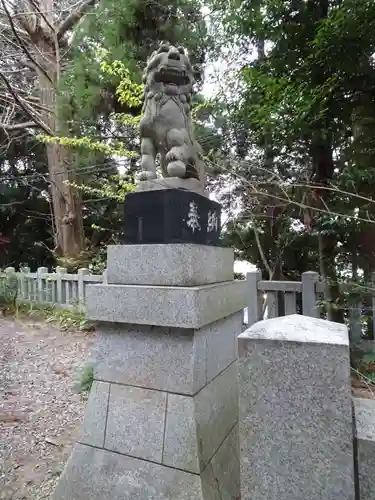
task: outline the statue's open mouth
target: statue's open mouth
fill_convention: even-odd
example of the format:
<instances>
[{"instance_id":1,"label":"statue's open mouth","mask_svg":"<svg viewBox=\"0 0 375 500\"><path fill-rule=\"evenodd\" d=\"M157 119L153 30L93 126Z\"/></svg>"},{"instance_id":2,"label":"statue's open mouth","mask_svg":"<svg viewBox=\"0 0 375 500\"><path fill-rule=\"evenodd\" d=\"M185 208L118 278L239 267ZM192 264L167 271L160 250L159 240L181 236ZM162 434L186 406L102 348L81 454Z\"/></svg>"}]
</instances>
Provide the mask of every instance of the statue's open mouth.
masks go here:
<instances>
[{"instance_id":1,"label":"statue's open mouth","mask_svg":"<svg viewBox=\"0 0 375 500\"><path fill-rule=\"evenodd\" d=\"M162 67L155 75L155 82L159 82L172 84L179 85L185 85L189 83L189 78L186 71L167 67Z\"/></svg>"}]
</instances>

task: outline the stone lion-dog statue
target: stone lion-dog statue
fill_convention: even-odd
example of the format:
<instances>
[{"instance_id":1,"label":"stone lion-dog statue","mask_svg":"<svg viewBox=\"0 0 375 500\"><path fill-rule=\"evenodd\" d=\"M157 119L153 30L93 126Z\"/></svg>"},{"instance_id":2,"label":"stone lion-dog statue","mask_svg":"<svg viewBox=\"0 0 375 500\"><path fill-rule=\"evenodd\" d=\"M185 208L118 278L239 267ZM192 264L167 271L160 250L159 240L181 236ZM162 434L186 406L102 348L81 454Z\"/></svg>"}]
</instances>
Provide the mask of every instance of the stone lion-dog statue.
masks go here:
<instances>
[{"instance_id":1,"label":"stone lion-dog statue","mask_svg":"<svg viewBox=\"0 0 375 500\"><path fill-rule=\"evenodd\" d=\"M141 172L138 176L139 180L151 180L157 177L155 160L158 153L160 157L160 163L163 177L176 177L184 179L193 178L198 179L203 186L204 180L204 164L201 158L201 148L195 138L193 125L190 114L190 105L194 81L194 72L188 56L183 48L174 46L167 43L162 43L149 59L143 76L144 90L143 116L140 123L141 155Z\"/></svg>"}]
</instances>

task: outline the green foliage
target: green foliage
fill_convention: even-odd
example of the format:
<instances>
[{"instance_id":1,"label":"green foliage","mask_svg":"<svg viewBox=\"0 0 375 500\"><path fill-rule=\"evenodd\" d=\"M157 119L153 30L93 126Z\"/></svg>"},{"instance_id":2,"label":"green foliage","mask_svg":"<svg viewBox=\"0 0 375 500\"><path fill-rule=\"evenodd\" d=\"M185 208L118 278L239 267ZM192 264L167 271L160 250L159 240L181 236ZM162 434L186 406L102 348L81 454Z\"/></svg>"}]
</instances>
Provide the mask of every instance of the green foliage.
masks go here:
<instances>
[{"instance_id":1,"label":"green foliage","mask_svg":"<svg viewBox=\"0 0 375 500\"><path fill-rule=\"evenodd\" d=\"M6 314L15 316L20 318L31 319L35 321L43 321L57 325L61 331L66 331L70 330L88 332L93 330L93 325L85 319L85 314L84 309L81 305L76 304L66 308L61 308L52 305L33 303L22 303L15 302L5 310Z\"/></svg>"},{"instance_id":2,"label":"green foliage","mask_svg":"<svg viewBox=\"0 0 375 500\"><path fill-rule=\"evenodd\" d=\"M144 90L144 86L136 84L131 78L130 70L126 67L124 63L118 60L110 61L108 52L102 49L100 52L100 56L102 60L100 66L100 70L104 73L110 75L119 77L119 82L115 92L119 102L127 108L139 108L142 104Z\"/></svg>"},{"instance_id":3,"label":"green foliage","mask_svg":"<svg viewBox=\"0 0 375 500\"><path fill-rule=\"evenodd\" d=\"M46 321L52 323L56 323L59 325L60 329L64 331L69 330L74 330L86 332L92 330L93 326L90 322L86 320L85 315L84 309L82 305L75 305L75 306L66 308L62 308L54 307L49 310L45 311L45 317Z\"/></svg>"},{"instance_id":4,"label":"green foliage","mask_svg":"<svg viewBox=\"0 0 375 500\"><path fill-rule=\"evenodd\" d=\"M351 347L350 353L351 357L351 365L353 370L359 379L364 381L367 384L375 383L375 352L366 352L364 348L360 346L356 345Z\"/></svg>"},{"instance_id":5,"label":"green foliage","mask_svg":"<svg viewBox=\"0 0 375 500\"><path fill-rule=\"evenodd\" d=\"M199 3L188 0L150 2L143 0L104 0L76 31L69 64L60 90L61 114L68 124L70 137L53 139L73 148L76 162L74 185L79 188L82 199L88 253L82 256L99 272L105 266L105 245L121 241L122 210L119 201L132 190L139 149L138 132L143 88L141 77L148 56L162 39L186 46L194 63L202 67L208 52L224 55L217 99L205 100L196 94L192 113L207 165L221 174L207 181L229 215L223 242L235 246L237 257L249 261L262 270L265 277L299 279L302 271L323 269L330 291L321 303L328 312L343 311L346 321L351 303L356 300L355 282L365 288L375 270L375 179L373 173L375 158L375 70L372 55L375 51L375 3L371 0L316 0L312 1L250 0L212 0L204 5L211 7L208 38ZM33 267L54 264L52 230L45 161L44 144L26 144L21 138L5 159L0 156L0 173L10 177L1 188L0 235L12 238L12 243L0 256L0 266L28 263ZM338 290L338 282L352 280L353 291L343 293ZM370 313L363 321L369 332L372 321ZM77 262L67 262L63 267L83 267ZM370 294L363 292L363 300L367 308ZM125 174L118 175L119 162Z\"/></svg>"},{"instance_id":6,"label":"green foliage","mask_svg":"<svg viewBox=\"0 0 375 500\"><path fill-rule=\"evenodd\" d=\"M10 243L0 246L0 268L4 268L9 266L18 267L26 264L34 268L44 265L51 266L54 262L54 257L48 248L53 248L53 240L50 203L45 194L48 190L47 167L44 146L33 138L21 136L9 143L9 139L0 129L0 143L9 144L6 150L0 151L0 236L8 239Z\"/></svg>"},{"instance_id":7,"label":"green foliage","mask_svg":"<svg viewBox=\"0 0 375 500\"><path fill-rule=\"evenodd\" d=\"M100 187L96 187L79 184L70 182L69 184L74 186L81 191L88 194L110 198L117 200L121 202L123 201L126 194L135 190L135 185L129 181L129 176L123 175L114 175L109 179L104 181Z\"/></svg>"},{"instance_id":8,"label":"green foliage","mask_svg":"<svg viewBox=\"0 0 375 500\"><path fill-rule=\"evenodd\" d=\"M61 74L58 96L59 104L58 116L63 124L62 133L66 136L38 141L35 136L27 139L20 135L10 143L9 136L0 129L0 143L7 146L0 151L0 236L10 240L10 244L0 248L0 267L28 265L32 269L42 266L54 267L57 263L71 269L85 266L110 243L117 243L121 239L123 211L119 200L132 189L139 151L138 129L141 109L142 73L149 55L164 39L186 47L198 71L202 67L208 42L200 3L193 0L162 1L153 3L143 0L103 0L77 27L72 34L73 43L65 57L66 63ZM80 186L86 249L78 259L56 262L54 243L53 207L49 196L50 190L45 145L47 141L58 142L72 148L71 182Z\"/></svg>"},{"instance_id":9,"label":"green foliage","mask_svg":"<svg viewBox=\"0 0 375 500\"><path fill-rule=\"evenodd\" d=\"M80 268L86 268L95 254L95 251L91 250L86 250L74 257L59 257L55 260L57 265L66 269L68 273L77 273Z\"/></svg>"},{"instance_id":10,"label":"green foliage","mask_svg":"<svg viewBox=\"0 0 375 500\"><path fill-rule=\"evenodd\" d=\"M91 363L87 363L79 372L77 376L76 389L78 393L89 393L91 389L94 379L94 373L93 366Z\"/></svg>"},{"instance_id":11,"label":"green foliage","mask_svg":"<svg viewBox=\"0 0 375 500\"><path fill-rule=\"evenodd\" d=\"M105 269L106 269L107 265L107 248L103 246L102 246L96 254L94 258L92 260L90 265L91 271L95 274L102 274Z\"/></svg>"},{"instance_id":12,"label":"green foliage","mask_svg":"<svg viewBox=\"0 0 375 500\"><path fill-rule=\"evenodd\" d=\"M18 288L18 282L17 275L13 272L0 272L0 310L6 312L14 309L16 303Z\"/></svg>"},{"instance_id":13,"label":"green foliage","mask_svg":"<svg viewBox=\"0 0 375 500\"><path fill-rule=\"evenodd\" d=\"M359 3L354 0L327 0L284 2L278 0L236 1L211 0L216 24L223 23L221 44L232 48L229 59L240 61L236 74L225 73L222 98L227 103L226 112L231 122L232 158L221 160L227 172L232 170L233 176L228 175L231 186L228 194L221 197L228 210L234 204L238 214L228 226L226 240L236 246L238 257L247 258L267 275L297 279L302 271L320 269L329 283L324 303L332 319L339 322L346 318L337 312L347 311L351 298L339 291L338 280L352 268L354 282L362 269L368 283L375 268L374 183L373 168L375 157L375 68L372 56L375 51L375 3L369 0ZM250 57L249 47L257 48Z\"/></svg>"},{"instance_id":14,"label":"green foliage","mask_svg":"<svg viewBox=\"0 0 375 500\"><path fill-rule=\"evenodd\" d=\"M239 221L235 219L228 224L224 236L224 246L234 246L237 259L253 263L261 271L264 279L275 279L300 280L301 274L307 270L318 270L318 252L313 250L316 245L315 236L305 232L293 230L289 217L285 216L278 221L278 227L272 227L269 220L265 217L258 220L257 225ZM269 270L265 265L261 250L266 260L273 272L273 277L269 276ZM258 234L258 242L255 236L255 230Z\"/></svg>"},{"instance_id":15,"label":"green foliage","mask_svg":"<svg viewBox=\"0 0 375 500\"><path fill-rule=\"evenodd\" d=\"M106 143L90 139L90 137L54 137L42 135L38 135L37 139L44 143L54 143L73 148L78 148L86 150L96 151L102 153L107 156L112 156L119 155L117 156L135 157L138 155L133 151L128 151L121 143Z\"/></svg>"},{"instance_id":16,"label":"green foliage","mask_svg":"<svg viewBox=\"0 0 375 500\"><path fill-rule=\"evenodd\" d=\"M375 383L375 353L369 353L364 355L360 363L359 368L359 372L374 383Z\"/></svg>"},{"instance_id":17,"label":"green foliage","mask_svg":"<svg viewBox=\"0 0 375 500\"><path fill-rule=\"evenodd\" d=\"M184 46L189 50L193 63L200 67L204 61L204 55L207 45L207 34L201 11L201 4L194 0L176 0L172 2L164 0L152 3L145 0L104 0L92 14L85 19L76 35L73 56L70 70L67 76L62 94L62 106L72 124L95 121L98 116L108 117L111 112L138 115L141 108L132 110L121 102L121 94L122 90L118 90L120 79L125 80L116 70L100 75L101 56L104 48L113 60L120 61L125 67L132 82L141 83L141 77L147 58L163 39Z\"/></svg>"}]
</instances>

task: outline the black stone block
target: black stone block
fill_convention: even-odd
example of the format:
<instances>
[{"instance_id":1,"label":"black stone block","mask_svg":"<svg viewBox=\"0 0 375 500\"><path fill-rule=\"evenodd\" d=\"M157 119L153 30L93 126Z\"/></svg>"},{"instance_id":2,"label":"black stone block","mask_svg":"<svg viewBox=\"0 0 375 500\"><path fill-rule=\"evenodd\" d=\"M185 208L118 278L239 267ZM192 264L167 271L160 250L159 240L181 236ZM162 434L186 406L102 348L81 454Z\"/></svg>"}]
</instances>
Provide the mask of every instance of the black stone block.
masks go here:
<instances>
[{"instance_id":1,"label":"black stone block","mask_svg":"<svg viewBox=\"0 0 375 500\"><path fill-rule=\"evenodd\" d=\"M130 193L126 195L124 205L125 216L124 223L124 244L183 243L193 243L207 245L218 245L221 228L221 205L202 195L187 190L173 189L160 190Z\"/></svg>"}]
</instances>

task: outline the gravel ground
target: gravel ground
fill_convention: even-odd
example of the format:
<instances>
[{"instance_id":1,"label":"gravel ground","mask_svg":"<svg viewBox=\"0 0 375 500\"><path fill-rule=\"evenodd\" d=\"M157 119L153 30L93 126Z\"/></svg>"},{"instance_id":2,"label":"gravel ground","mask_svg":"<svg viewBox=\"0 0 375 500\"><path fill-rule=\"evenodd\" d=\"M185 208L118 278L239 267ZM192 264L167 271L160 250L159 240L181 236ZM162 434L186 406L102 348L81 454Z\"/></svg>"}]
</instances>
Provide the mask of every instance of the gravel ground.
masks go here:
<instances>
[{"instance_id":1,"label":"gravel ground","mask_svg":"<svg viewBox=\"0 0 375 500\"><path fill-rule=\"evenodd\" d=\"M85 365L93 335L79 332L61 332L53 326L41 323L34 324L0 317L0 500L34 500L49 499L68 458L82 420L85 403L84 396L78 395L74 386L77 379L77 371Z\"/></svg>"}]
</instances>

